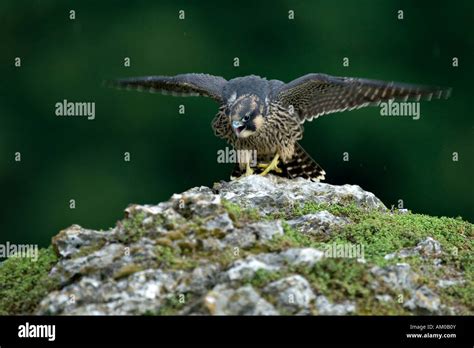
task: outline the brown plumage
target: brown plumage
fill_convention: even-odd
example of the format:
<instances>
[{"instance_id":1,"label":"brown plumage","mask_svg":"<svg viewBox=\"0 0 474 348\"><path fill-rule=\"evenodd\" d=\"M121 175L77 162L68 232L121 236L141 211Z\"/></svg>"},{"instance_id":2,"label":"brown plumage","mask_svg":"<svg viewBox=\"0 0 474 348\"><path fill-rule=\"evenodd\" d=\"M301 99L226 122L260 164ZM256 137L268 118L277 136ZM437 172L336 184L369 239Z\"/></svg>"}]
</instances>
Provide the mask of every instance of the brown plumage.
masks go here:
<instances>
[{"instance_id":1,"label":"brown plumage","mask_svg":"<svg viewBox=\"0 0 474 348\"><path fill-rule=\"evenodd\" d=\"M160 76L152 76L111 81L112 86L183 96L207 96L221 103L219 111L212 123L215 134L224 139L237 150L256 150L258 165L252 166L248 163L238 163L232 175L237 176L254 172L265 174L271 169L275 174L291 178L302 177L314 180L321 180L325 178L325 172L304 150L298 142L303 136L303 123L326 114L359 108L390 100L425 100L449 98L451 89L373 80L331 76L323 74L308 74L287 84L277 80L269 80L255 76L240 77L227 81L221 77L203 74L185 74L172 77ZM263 170L262 163L271 163L270 168ZM273 165L280 162L279 169Z\"/></svg>"}]
</instances>

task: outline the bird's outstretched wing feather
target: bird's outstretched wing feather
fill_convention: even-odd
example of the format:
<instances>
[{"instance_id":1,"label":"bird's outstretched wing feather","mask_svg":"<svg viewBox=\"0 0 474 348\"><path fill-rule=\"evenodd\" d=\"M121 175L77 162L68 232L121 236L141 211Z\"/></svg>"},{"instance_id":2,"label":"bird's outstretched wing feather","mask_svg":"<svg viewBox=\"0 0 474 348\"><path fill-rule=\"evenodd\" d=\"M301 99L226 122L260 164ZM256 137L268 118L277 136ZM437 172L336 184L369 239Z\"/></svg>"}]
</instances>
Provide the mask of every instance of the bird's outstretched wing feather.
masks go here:
<instances>
[{"instance_id":1,"label":"bird's outstretched wing feather","mask_svg":"<svg viewBox=\"0 0 474 348\"><path fill-rule=\"evenodd\" d=\"M281 86L276 95L277 102L287 107L292 105L300 118L301 122L312 119L321 115L364 107L393 99L398 100L426 100L448 98L451 92L449 88L422 86L392 82L344 77L337 77L324 74L308 74Z\"/></svg>"},{"instance_id":2,"label":"bird's outstretched wing feather","mask_svg":"<svg viewBox=\"0 0 474 348\"><path fill-rule=\"evenodd\" d=\"M199 74L191 73L172 76L153 76L137 77L107 81L106 85L112 87L152 92L165 94L169 94L177 96L207 96L222 103L222 90L227 81L222 77L205 74Z\"/></svg>"}]
</instances>

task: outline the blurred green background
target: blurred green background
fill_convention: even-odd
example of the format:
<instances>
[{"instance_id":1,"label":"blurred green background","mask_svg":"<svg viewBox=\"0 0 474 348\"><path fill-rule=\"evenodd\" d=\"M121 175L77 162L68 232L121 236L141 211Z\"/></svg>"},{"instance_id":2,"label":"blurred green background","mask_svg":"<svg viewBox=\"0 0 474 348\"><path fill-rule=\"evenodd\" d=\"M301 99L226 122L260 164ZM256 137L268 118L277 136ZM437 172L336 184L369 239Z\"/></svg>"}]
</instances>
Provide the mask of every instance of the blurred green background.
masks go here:
<instances>
[{"instance_id":1,"label":"blurred green background","mask_svg":"<svg viewBox=\"0 0 474 348\"><path fill-rule=\"evenodd\" d=\"M228 145L214 136L209 124L217 111L217 104L206 98L180 98L107 89L100 86L103 79L157 74L168 75L190 72L205 72L229 78L251 74L288 81L311 72L448 86L455 88L451 100L421 103L421 120L414 121L409 117L381 117L377 107L326 116L305 125L304 147L328 173L327 182L337 184L356 184L376 194L388 207L403 199L405 208L432 215L460 216L473 222L473 87L474 1L378 1L374 0L280 1L40 1L20 2L0 1L0 60L2 72L0 87L0 182L2 196L0 214L0 242L35 243L45 246L58 231L74 223L96 229L107 229L123 216L123 209L130 203L159 203L173 194L198 185L209 185L228 178L233 164L217 164L217 151ZM63 100L96 102L96 120L90 121L83 117L55 117L55 104ZM14 68L14 57L22 57L22 68ZM187 107L184 116L177 113L180 103ZM350 57L350 67L342 67L343 57ZM459 57L459 68L452 67L452 57ZM22 162L14 162L14 154L21 151ZM123 161L124 152L131 152L131 162ZM124 67L124 57L131 57L131 67ZM240 57L240 67L233 67L233 57ZM452 162L452 152L459 152L459 162ZM69 199L76 199L76 209L69 209ZM70 9L76 10L76 20L69 20ZM185 21L178 18L178 10L185 10ZM288 10L294 10L295 20L288 20ZM343 152L349 152L350 162L343 162ZM397 12L404 10L404 20L397 20Z\"/></svg>"}]
</instances>

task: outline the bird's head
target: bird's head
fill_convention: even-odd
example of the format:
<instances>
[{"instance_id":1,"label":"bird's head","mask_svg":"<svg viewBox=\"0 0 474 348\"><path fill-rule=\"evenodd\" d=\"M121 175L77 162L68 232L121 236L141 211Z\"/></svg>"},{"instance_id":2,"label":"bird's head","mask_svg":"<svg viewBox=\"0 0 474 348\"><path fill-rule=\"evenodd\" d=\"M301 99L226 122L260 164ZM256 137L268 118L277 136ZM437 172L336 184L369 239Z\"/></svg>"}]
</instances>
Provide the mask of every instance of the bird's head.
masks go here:
<instances>
[{"instance_id":1,"label":"bird's head","mask_svg":"<svg viewBox=\"0 0 474 348\"><path fill-rule=\"evenodd\" d=\"M256 95L243 95L231 102L227 111L232 129L237 137L244 138L248 137L255 133L262 127L264 120L263 114L265 109L264 104Z\"/></svg>"}]
</instances>

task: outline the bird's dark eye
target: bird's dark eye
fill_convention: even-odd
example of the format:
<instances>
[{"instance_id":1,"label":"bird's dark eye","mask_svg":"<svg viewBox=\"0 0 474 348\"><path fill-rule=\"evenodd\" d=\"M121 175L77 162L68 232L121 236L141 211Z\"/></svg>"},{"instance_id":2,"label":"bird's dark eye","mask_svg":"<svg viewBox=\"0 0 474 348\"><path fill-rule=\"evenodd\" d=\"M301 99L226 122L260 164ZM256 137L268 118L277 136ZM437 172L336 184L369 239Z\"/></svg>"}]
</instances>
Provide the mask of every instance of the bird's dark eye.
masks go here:
<instances>
[{"instance_id":1,"label":"bird's dark eye","mask_svg":"<svg viewBox=\"0 0 474 348\"><path fill-rule=\"evenodd\" d=\"M249 121L250 117L249 115L246 115L241 119L245 122Z\"/></svg>"}]
</instances>

